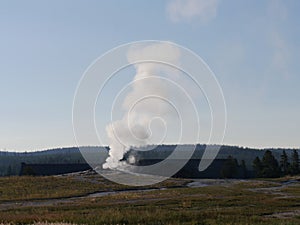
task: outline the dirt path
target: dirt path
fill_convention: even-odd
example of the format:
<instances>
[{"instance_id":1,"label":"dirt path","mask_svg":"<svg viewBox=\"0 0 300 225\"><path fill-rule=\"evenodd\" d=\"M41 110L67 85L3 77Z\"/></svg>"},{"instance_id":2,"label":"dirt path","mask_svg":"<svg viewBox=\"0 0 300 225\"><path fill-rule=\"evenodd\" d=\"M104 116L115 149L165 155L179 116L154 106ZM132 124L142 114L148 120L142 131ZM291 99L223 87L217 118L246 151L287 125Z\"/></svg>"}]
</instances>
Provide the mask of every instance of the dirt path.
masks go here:
<instances>
[{"instance_id":1,"label":"dirt path","mask_svg":"<svg viewBox=\"0 0 300 225\"><path fill-rule=\"evenodd\" d=\"M258 188L252 188L248 189L248 190L256 192L260 192L268 194L279 195L277 198L291 198L296 197L286 192L283 192L283 189L289 187L300 187L300 182L297 180L288 180L290 181L280 182L282 183L276 182L271 182L275 185L277 185L277 186Z\"/></svg>"},{"instance_id":2,"label":"dirt path","mask_svg":"<svg viewBox=\"0 0 300 225\"><path fill-rule=\"evenodd\" d=\"M288 218L292 218L298 216L300 216L300 210L295 210L293 211L285 212L281 212L268 215L265 216L268 217L281 219Z\"/></svg>"}]
</instances>

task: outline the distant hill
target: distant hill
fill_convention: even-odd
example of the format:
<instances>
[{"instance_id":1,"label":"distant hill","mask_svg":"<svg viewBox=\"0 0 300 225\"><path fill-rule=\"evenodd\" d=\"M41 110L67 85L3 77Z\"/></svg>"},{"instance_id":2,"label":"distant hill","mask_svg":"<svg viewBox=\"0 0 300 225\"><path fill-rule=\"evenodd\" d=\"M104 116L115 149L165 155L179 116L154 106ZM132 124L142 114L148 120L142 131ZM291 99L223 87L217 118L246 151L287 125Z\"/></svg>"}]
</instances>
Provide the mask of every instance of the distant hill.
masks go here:
<instances>
[{"instance_id":1,"label":"distant hill","mask_svg":"<svg viewBox=\"0 0 300 225\"><path fill-rule=\"evenodd\" d=\"M290 157L294 149L284 149L280 148L276 149L260 149L250 148L235 146L230 146L222 145L216 159L226 159L230 155L237 159L238 161L245 160L246 164L248 168L252 167L252 163L256 156L262 158L266 150L271 150L276 159L279 160L283 150L285 150L289 158ZM126 154L138 154L138 157L145 158L158 158L162 159L165 158L175 149L176 145L161 145L156 148L152 150L148 151L141 151L137 152L133 150L130 151ZM201 144L197 144L192 158L201 158L205 150L206 145ZM210 145L210 147L219 147L221 146L215 145ZM300 149L297 149L299 152L300 154Z\"/></svg>"},{"instance_id":2,"label":"distant hill","mask_svg":"<svg viewBox=\"0 0 300 225\"><path fill-rule=\"evenodd\" d=\"M79 164L86 163L81 153L77 147L72 147L68 148L59 148L33 152L10 152L0 151L0 176L13 175L17 175L20 173L21 165L22 163L35 164L73 164L77 163ZM101 149L107 154L107 148L103 147L82 147L83 151L92 152Z\"/></svg>"},{"instance_id":3,"label":"distant hill","mask_svg":"<svg viewBox=\"0 0 300 225\"><path fill-rule=\"evenodd\" d=\"M33 152L10 152L0 151L0 176L13 175L17 175L20 173L21 163L36 164L81 164L86 163L79 150L76 146L69 148L59 148ZM235 146L222 146L216 159L225 159L230 155L237 159L238 161L245 160L248 170L252 170L252 163L255 157L257 156L261 158L266 150L271 150L274 156L279 160L282 153L283 149L261 149L247 148ZM148 158L160 158L162 159L169 155L173 151L176 146L174 145L159 145L154 150L142 152L144 151L139 152L139 157ZM94 159L104 161L108 154L108 147L81 147L82 150L88 153L92 153L100 149L103 153L100 158ZM197 144L193 158L201 158L206 145ZM289 157L294 149L284 149ZM298 149L299 153L300 155L300 150ZM132 149L131 153L134 152Z\"/></svg>"}]
</instances>

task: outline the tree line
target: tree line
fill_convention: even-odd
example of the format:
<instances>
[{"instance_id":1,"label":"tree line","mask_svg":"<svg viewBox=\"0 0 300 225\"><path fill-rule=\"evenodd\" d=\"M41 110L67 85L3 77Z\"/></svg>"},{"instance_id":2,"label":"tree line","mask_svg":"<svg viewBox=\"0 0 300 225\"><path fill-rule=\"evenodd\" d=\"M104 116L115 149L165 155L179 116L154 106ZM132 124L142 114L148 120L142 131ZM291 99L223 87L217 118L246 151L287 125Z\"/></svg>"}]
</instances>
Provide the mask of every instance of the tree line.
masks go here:
<instances>
[{"instance_id":1,"label":"tree line","mask_svg":"<svg viewBox=\"0 0 300 225\"><path fill-rule=\"evenodd\" d=\"M262 159L258 157L255 158L253 162L253 167L255 174L256 177L260 177L264 178L269 177L273 178L274 177L278 177L288 175L296 175L300 173L299 161L299 157L298 152L294 150L290 158L290 160L284 149L281 155L279 163L276 159L272 154L270 150L266 151Z\"/></svg>"},{"instance_id":2,"label":"tree line","mask_svg":"<svg viewBox=\"0 0 300 225\"><path fill-rule=\"evenodd\" d=\"M280 157L280 162L276 159L270 150L267 150L261 158L257 156L253 161L252 166L254 170L248 170L244 160L239 164L237 159L229 155L223 165L221 169L220 174L222 178L247 178L251 177L262 178L274 178L283 176L288 175L296 175L300 174L299 157L297 150L293 150L290 159L284 149Z\"/></svg>"},{"instance_id":3,"label":"tree line","mask_svg":"<svg viewBox=\"0 0 300 225\"><path fill-rule=\"evenodd\" d=\"M287 149L269 149L264 151L256 149L247 149L235 146L222 146L216 159L222 160L220 164L222 167L216 166L215 171L220 178L240 178L263 177L277 177L287 175L295 175L300 173L299 164L299 156L297 150ZM78 148L74 147L75 148L69 148L55 149L38 152L17 153L15 152L0 152L0 176L18 175L20 172L22 162L32 164L39 164L56 163L60 164L77 163L86 163ZM159 157L166 157L173 151L174 146L163 145L157 147L157 150L150 152L146 151L142 152L142 156L146 158ZM193 158L200 159L205 151L205 145L197 145ZM86 151L93 152L99 150L99 147L85 147ZM104 154L103 157L106 158L108 148L102 148Z\"/></svg>"}]
</instances>

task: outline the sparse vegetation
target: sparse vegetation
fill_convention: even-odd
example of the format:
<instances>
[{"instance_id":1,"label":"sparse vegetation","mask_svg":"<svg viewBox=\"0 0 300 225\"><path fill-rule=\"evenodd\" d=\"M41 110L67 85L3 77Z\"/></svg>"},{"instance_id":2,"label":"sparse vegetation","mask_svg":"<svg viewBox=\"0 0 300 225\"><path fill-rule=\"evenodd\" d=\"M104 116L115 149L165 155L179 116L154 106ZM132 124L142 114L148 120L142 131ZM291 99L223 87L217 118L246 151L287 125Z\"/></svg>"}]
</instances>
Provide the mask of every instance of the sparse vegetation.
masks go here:
<instances>
[{"instance_id":1,"label":"sparse vegetation","mask_svg":"<svg viewBox=\"0 0 300 225\"><path fill-rule=\"evenodd\" d=\"M91 175L78 175L63 176L46 176L42 177L22 176L4 177L0 178L0 203L9 201L38 200L58 198L64 198L78 196L82 196L96 192L130 189L139 189L139 187L131 187L114 183L107 180L97 174ZM186 184L190 180L169 179L159 184L150 186L148 188L165 187L173 187Z\"/></svg>"},{"instance_id":2,"label":"sparse vegetation","mask_svg":"<svg viewBox=\"0 0 300 225\"><path fill-rule=\"evenodd\" d=\"M179 186L183 188L171 188L164 190L153 190L145 192L127 192L99 197L76 198L71 201L44 204L20 205L10 204L19 198L20 193L1 188L0 223L23 224L32 224L38 222L58 223L59 222L79 224L211 224L215 225L232 224L272 224L279 225L286 224L300 224L300 214L297 210L300 206L300 190L299 177L289 177L287 178L280 178L240 181L228 181L225 186L217 183L210 186L194 188L185 188L186 180L170 180L157 186L171 185ZM28 195L25 200L35 202L44 202L56 196L65 197L79 194L72 189L83 189L87 193L103 186L101 190L113 190L121 187L105 180L98 176L75 177L20 177L0 178L1 183L11 187L15 184L27 186ZM38 196L47 192L56 194L48 194L45 200L33 200ZM3 192L7 198L13 200L3 202ZM282 185L291 180L295 182L290 185ZM27 185L34 182L38 186L36 187ZM288 215L281 218L280 215Z\"/></svg>"}]
</instances>

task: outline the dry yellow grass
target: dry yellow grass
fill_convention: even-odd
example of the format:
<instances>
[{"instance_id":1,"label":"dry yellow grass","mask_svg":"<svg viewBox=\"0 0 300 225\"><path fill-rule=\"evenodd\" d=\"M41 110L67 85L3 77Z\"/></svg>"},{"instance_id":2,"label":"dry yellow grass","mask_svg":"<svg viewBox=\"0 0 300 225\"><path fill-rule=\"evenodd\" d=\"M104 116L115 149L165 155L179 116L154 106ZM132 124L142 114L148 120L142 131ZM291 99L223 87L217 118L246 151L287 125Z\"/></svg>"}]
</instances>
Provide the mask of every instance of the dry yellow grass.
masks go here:
<instances>
[{"instance_id":1,"label":"dry yellow grass","mask_svg":"<svg viewBox=\"0 0 300 225\"><path fill-rule=\"evenodd\" d=\"M2 188L2 198L13 199L0 202L1 209L0 214L0 225L50 225L54 224L79 225L86 224L90 225L109 224L113 225L120 224L172 224L177 225L181 224L224 225L256 224L261 225L300 225L300 216L297 211L300 206L300 182L294 178L289 178L288 182L276 179L237 181L232 180L224 182L217 180L210 186L187 188L182 183L181 188L170 188L159 190L120 192L110 195L74 198L68 201L64 201L60 199L30 199L35 193L54 192L60 188L60 196L70 196L73 191L66 181L77 182L76 178L56 179L55 187L50 185L53 178L33 178L39 181L38 186L31 189L30 196L25 200L19 201L20 205L15 205L15 199L19 199L20 192L8 191L8 186L12 188L15 184L31 187L28 183L34 181L29 176L21 179L14 178L6 179L6 188ZM99 190L109 189L114 190L115 186L110 186L109 182L99 179ZM92 178L87 178L84 183L88 191L94 183L88 181ZM180 182L172 180L172 184ZM75 187L83 187L83 184ZM44 202L48 204L40 204Z\"/></svg>"}]
</instances>

